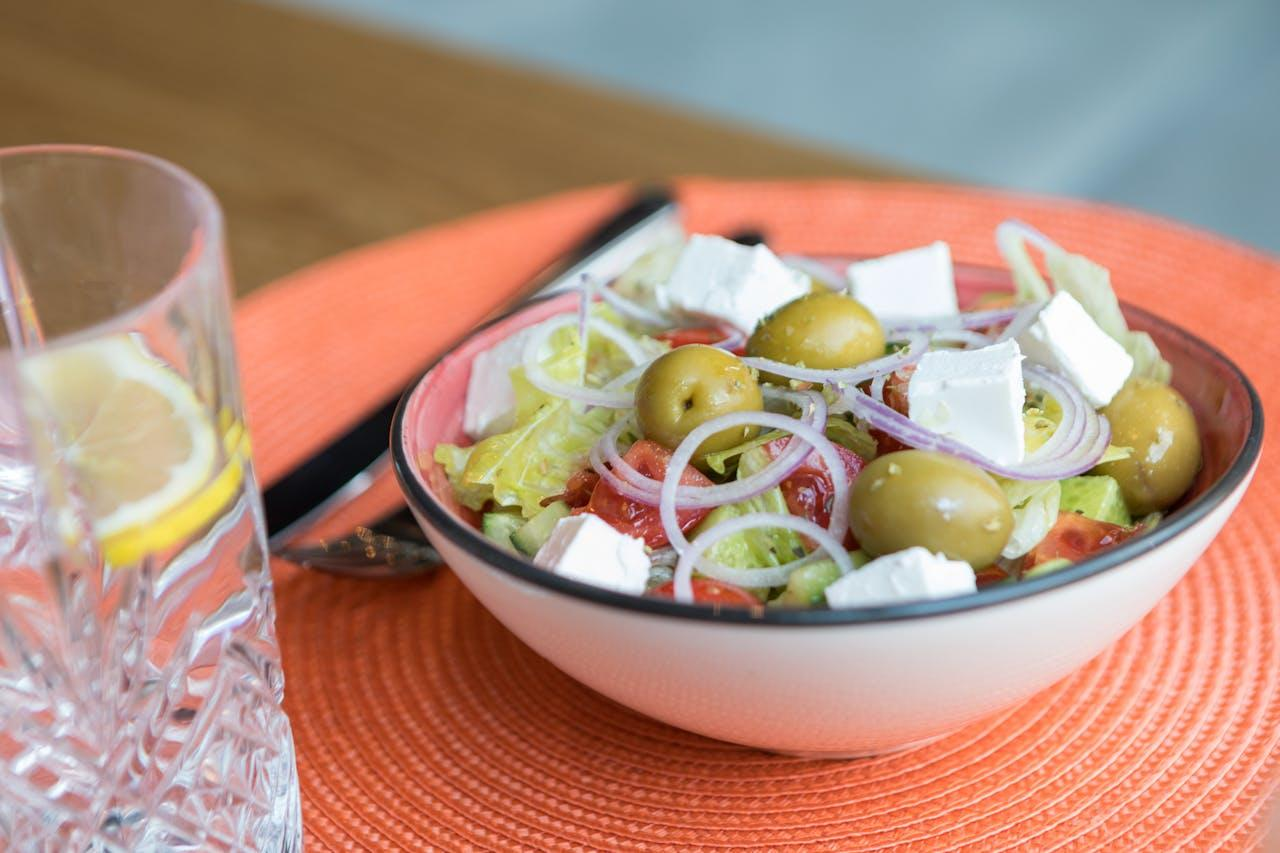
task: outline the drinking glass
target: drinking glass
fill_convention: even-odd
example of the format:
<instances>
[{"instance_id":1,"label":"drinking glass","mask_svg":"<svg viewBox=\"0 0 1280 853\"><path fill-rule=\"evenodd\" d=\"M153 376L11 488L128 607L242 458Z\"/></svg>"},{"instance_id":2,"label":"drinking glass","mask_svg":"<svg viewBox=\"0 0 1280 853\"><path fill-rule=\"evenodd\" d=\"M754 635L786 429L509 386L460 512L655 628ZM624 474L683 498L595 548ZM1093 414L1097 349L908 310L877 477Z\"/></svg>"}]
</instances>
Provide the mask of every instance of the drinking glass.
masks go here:
<instances>
[{"instance_id":1,"label":"drinking glass","mask_svg":"<svg viewBox=\"0 0 1280 853\"><path fill-rule=\"evenodd\" d=\"M301 848L299 800L290 726L280 704L283 690L261 503L249 455L233 349L221 213L209 189L179 168L146 155L85 145L0 149L0 287L5 345L0 361L0 850L296 850Z\"/></svg>"}]
</instances>

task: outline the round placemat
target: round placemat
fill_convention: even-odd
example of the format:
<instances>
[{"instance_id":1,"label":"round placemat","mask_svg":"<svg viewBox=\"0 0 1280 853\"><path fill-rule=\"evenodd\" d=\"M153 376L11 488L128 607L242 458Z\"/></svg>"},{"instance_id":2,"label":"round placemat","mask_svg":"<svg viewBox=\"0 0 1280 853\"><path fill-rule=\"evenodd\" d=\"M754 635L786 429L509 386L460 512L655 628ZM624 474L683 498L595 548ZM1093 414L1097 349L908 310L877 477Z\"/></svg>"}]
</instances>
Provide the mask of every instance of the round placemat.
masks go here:
<instances>
[{"instance_id":1,"label":"round placemat","mask_svg":"<svg viewBox=\"0 0 1280 853\"><path fill-rule=\"evenodd\" d=\"M534 654L491 618L448 571L426 580L363 582L330 578L276 563L278 624L297 748L308 849L666 849L670 848L967 849L1243 849L1255 843L1280 767L1280 545L1275 455L1267 447L1252 488L1214 545L1169 596L1130 633L1083 669L1028 701L922 748L870 760L816 761L776 756L700 738L637 715L579 685ZM240 306L236 327L259 472L267 483L414 374L431 354L462 333L626 196L617 186L580 191L484 214L335 258L257 292ZM1201 334L1241 364L1268 405L1280 380L1280 261L1184 226L1098 205L943 186L844 182L724 182L698 179L678 183L692 230L762 227L779 251L879 253L944 238L960 262L997 263L991 230L999 220L1016 215L1111 268L1119 294ZM374 501L391 503L395 491L384 483Z\"/></svg>"}]
</instances>

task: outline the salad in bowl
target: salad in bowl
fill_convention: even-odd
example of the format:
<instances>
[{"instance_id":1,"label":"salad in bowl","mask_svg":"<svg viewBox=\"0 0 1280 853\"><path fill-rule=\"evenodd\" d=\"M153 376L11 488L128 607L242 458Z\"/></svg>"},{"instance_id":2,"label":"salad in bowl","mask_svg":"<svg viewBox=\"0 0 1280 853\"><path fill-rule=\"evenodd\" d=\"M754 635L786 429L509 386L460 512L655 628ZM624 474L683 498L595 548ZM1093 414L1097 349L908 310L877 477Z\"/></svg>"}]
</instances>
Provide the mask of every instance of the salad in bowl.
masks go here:
<instances>
[{"instance_id":1,"label":"salad in bowl","mask_svg":"<svg viewBox=\"0 0 1280 853\"><path fill-rule=\"evenodd\" d=\"M439 441L419 463L445 478L454 504L468 512L489 542L552 575L622 594L721 608L845 611L975 595L1048 576L1152 531L1191 489L1202 466L1202 430L1151 334L1129 328L1104 268L1020 222L1008 221L994 235L1015 287L962 299L946 242L846 263L790 256L704 234L652 251L612 283L583 280L575 298L559 298L557 310L478 351L471 361L461 416L465 441Z\"/></svg>"}]
</instances>

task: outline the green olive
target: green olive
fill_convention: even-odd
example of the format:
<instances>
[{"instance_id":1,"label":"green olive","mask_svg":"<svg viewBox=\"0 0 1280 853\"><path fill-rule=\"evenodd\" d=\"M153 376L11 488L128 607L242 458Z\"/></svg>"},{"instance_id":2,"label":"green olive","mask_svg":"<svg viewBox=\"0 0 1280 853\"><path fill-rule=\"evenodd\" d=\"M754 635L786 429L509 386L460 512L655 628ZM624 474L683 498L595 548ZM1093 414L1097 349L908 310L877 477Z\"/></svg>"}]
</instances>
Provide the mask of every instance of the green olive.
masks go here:
<instances>
[{"instance_id":1,"label":"green olive","mask_svg":"<svg viewBox=\"0 0 1280 853\"><path fill-rule=\"evenodd\" d=\"M1201 441L1194 415L1184 398L1170 386L1151 379L1136 377L1130 379L1102 411L1111 424L1113 445L1133 448L1128 458L1096 466L1094 473L1108 475L1116 479L1130 511L1138 516L1170 507L1189 489L1202 464Z\"/></svg>"},{"instance_id":2,"label":"green olive","mask_svg":"<svg viewBox=\"0 0 1280 853\"><path fill-rule=\"evenodd\" d=\"M865 467L853 484L850 505L850 525L862 549L876 557L918 545L952 559L968 561L976 570L990 565L999 557L1013 530L1012 510L1001 488L988 473L967 462L947 454L918 450L906 450L882 455Z\"/></svg>"},{"instance_id":3,"label":"green olive","mask_svg":"<svg viewBox=\"0 0 1280 853\"><path fill-rule=\"evenodd\" d=\"M784 305L762 321L748 340L746 352L750 355L817 369L850 367L883 355L885 351L885 337L880 323L866 307L848 295L828 291L806 295Z\"/></svg>"},{"instance_id":4,"label":"green olive","mask_svg":"<svg viewBox=\"0 0 1280 853\"><path fill-rule=\"evenodd\" d=\"M734 412L763 410L763 397L755 374L739 358L724 350L704 345L685 345L658 357L642 374L635 391L637 420L640 430L645 437L673 449L696 427L716 417ZM708 437L695 452L695 460L706 453L727 449L754 436L758 427L750 426L723 430Z\"/></svg>"}]
</instances>

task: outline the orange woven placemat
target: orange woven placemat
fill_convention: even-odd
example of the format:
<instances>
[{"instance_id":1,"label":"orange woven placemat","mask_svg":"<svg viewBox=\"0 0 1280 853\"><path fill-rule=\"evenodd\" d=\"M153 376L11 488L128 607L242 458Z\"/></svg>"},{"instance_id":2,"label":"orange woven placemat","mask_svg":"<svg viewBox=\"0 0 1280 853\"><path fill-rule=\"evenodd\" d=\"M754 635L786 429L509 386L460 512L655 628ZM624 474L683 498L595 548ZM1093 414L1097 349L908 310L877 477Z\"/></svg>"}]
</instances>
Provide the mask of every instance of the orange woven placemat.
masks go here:
<instances>
[{"instance_id":1,"label":"orange woven placemat","mask_svg":"<svg viewBox=\"0 0 1280 853\"><path fill-rule=\"evenodd\" d=\"M1238 849L1250 846L1280 768L1280 548L1276 454L1267 448L1251 491L1212 549L1149 617L1097 660L1021 706L915 751L869 760L822 762L774 756L707 740L638 716L578 685L532 653L494 621L448 572L420 581L354 582L310 574L275 564L288 707L295 729L308 849L774 847L963 849ZM245 390L260 474L267 483L411 376L425 357L472 325L514 287L620 202L625 189L608 186L503 209L345 255L295 274L245 300L236 317ZM1237 359L1269 403L1280 384L1280 261L1181 226L1101 206L949 187L841 182L755 183L690 180L678 184L691 227L702 231L759 225L781 251L878 253L942 238L962 262L995 263L992 228L1002 218L1018 215L1111 268L1120 294L1198 332Z\"/></svg>"}]
</instances>

